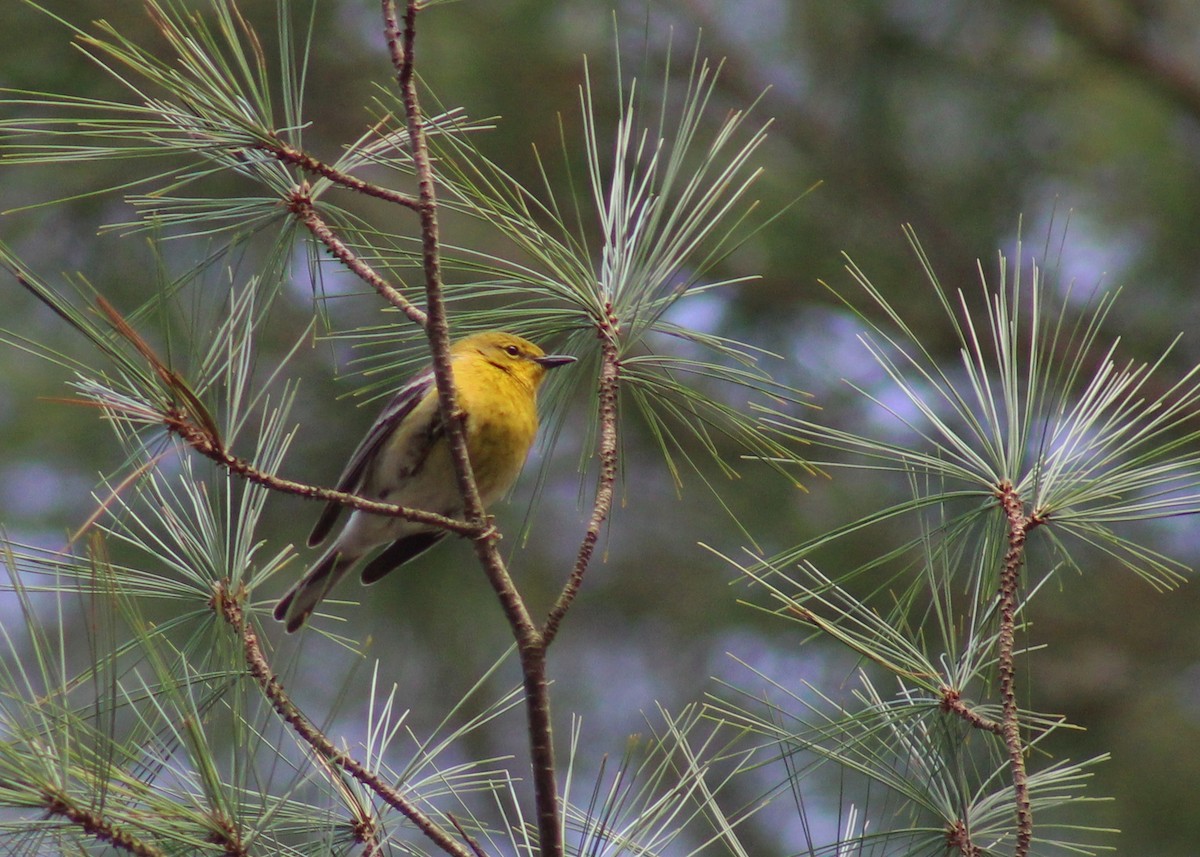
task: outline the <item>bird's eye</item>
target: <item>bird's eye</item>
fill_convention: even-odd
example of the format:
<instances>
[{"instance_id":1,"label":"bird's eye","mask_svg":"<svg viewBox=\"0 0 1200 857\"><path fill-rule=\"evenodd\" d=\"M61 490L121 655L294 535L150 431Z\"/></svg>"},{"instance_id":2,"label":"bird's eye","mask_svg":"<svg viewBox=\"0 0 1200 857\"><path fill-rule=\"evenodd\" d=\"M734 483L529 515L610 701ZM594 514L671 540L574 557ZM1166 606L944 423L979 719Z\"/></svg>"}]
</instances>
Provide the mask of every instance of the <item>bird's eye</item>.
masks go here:
<instances>
[{"instance_id":1,"label":"bird's eye","mask_svg":"<svg viewBox=\"0 0 1200 857\"><path fill-rule=\"evenodd\" d=\"M517 357L520 353L520 349L515 344L511 344L504 347L504 351L511 357Z\"/></svg>"}]
</instances>

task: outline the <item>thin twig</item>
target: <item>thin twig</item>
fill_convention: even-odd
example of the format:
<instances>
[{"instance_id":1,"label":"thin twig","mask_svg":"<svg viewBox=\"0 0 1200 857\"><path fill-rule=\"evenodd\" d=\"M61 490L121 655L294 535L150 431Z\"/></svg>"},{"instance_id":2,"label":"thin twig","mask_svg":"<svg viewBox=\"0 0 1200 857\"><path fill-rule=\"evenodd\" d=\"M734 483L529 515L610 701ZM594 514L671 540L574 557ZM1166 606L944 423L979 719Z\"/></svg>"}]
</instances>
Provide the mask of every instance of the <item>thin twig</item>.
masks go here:
<instances>
[{"instance_id":1,"label":"thin twig","mask_svg":"<svg viewBox=\"0 0 1200 857\"><path fill-rule=\"evenodd\" d=\"M978 713L963 701L958 690L947 687L942 689L942 696L940 706L943 711L955 714L975 728L998 735L1003 735L1003 728L1001 723Z\"/></svg>"},{"instance_id":2,"label":"thin twig","mask_svg":"<svg viewBox=\"0 0 1200 857\"><path fill-rule=\"evenodd\" d=\"M1004 482L998 488L997 495L1008 522L1008 548L1004 556L1000 576L998 613L1000 622L997 646L997 665L1002 706L1001 733L1009 755L1017 824L1014 857L1027 857L1032 839L1033 821L1015 688L1015 669L1014 654L1017 602L1024 551L1028 529L1037 522L1026 517L1021 500L1011 484Z\"/></svg>"},{"instance_id":3,"label":"thin twig","mask_svg":"<svg viewBox=\"0 0 1200 857\"><path fill-rule=\"evenodd\" d=\"M127 831L111 823L95 810L77 806L68 795L56 789L45 787L42 793L42 807L49 815L63 818L82 829L86 833L97 841L106 843L115 849L141 857L163 857L164 852L158 848L140 840Z\"/></svg>"},{"instance_id":4,"label":"thin twig","mask_svg":"<svg viewBox=\"0 0 1200 857\"><path fill-rule=\"evenodd\" d=\"M616 319L612 317L610 308L607 324L597 332L601 347L601 368L598 392L598 413L600 432L598 444L599 472L596 493L588 526L578 552L576 561L568 580L542 626L542 634L547 646L553 641L565 616L581 586L603 527L611 511L617 473L618 439L618 391L620 371Z\"/></svg>"},{"instance_id":5,"label":"thin twig","mask_svg":"<svg viewBox=\"0 0 1200 857\"><path fill-rule=\"evenodd\" d=\"M273 143L260 142L256 147L281 161L298 167L307 173L324 177L344 188L402 206L414 210L419 210L419 201L410 195L374 184L342 171L304 152L276 139Z\"/></svg>"},{"instance_id":6,"label":"thin twig","mask_svg":"<svg viewBox=\"0 0 1200 857\"><path fill-rule=\"evenodd\" d=\"M246 480L273 490L315 500L337 502L349 508L383 516L396 517L442 529L464 537L478 538L483 530L479 524L460 520L425 511L372 500L361 496L323 487L295 481L267 473L227 451L221 442L177 410L171 410L163 415L164 425L197 452Z\"/></svg>"},{"instance_id":7,"label":"thin twig","mask_svg":"<svg viewBox=\"0 0 1200 857\"><path fill-rule=\"evenodd\" d=\"M289 209L314 236L349 270L391 304L420 326L425 327L427 323L426 313L412 303L394 286L347 246L318 214L311 198L309 186L305 183L295 188L288 202Z\"/></svg>"},{"instance_id":8,"label":"thin twig","mask_svg":"<svg viewBox=\"0 0 1200 857\"><path fill-rule=\"evenodd\" d=\"M116 329L148 362L170 399L181 403L161 410L150 408L139 409L132 415L141 420L159 419L167 430L181 438L190 448L237 475L275 491L323 501L333 501L354 509L425 524L473 539L485 538L492 531L486 521L474 523L447 517L434 513L381 502L345 492L298 482L267 473L233 454L225 447L214 420L184 380L161 360L145 339L138 334L108 301L99 296L97 303ZM120 409L114 402L110 407Z\"/></svg>"},{"instance_id":9,"label":"thin twig","mask_svg":"<svg viewBox=\"0 0 1200 857\"><path fill-rule=\"evenodd\" d=\"M455 816L447 812L447 816L460 835L468 844L477 857L487 857L486 853L476 839L470 836Z\"/></svg>"},{"instance_id":10,"label":"thin twig","mask_svg":"<svg viewBox=\"0 0 1200 857\"><path fill-rule=\"evenodd\" d=\"M266 658L252 624L246 620L238 595L228 591L222 582L214 594L213 607L240 636L249 671L278 715L289 724L299 737L320 756L343 770L411 821L419 830L443 851L455 857L475 857L472 853L395 788L352 756L339 750L327 736L302 714L275 676Z\"/></svg>"}]
</instances>

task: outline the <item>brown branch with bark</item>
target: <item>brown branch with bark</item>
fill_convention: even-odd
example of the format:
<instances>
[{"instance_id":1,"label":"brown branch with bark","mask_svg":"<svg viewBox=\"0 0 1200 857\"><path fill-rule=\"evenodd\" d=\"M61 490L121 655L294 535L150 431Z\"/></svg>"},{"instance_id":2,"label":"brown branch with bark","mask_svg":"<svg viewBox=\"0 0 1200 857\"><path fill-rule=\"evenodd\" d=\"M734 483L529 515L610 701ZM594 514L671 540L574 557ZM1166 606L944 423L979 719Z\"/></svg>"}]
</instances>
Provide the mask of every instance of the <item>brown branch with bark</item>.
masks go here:
<instances>
[{"instance_id":1,"label":"brown branch with bark","mask_svg":"<svg viewBox=\"0 0 1200 857\"><path fill-rule=\"evenodd\" d=\"M106 844L117 850L140 857L164 857L164 851L139 839L129 832L105 819L103 815L93 809L81 807L65 793L52 787L45 787L42 793L42 807L49 816L62 818L78 827L95 840Z\"/></svg>"},{"instance_id":2,"label":"brown branch with bark","mask_svg":"<svg viewBox=\"0 0 1200 857\"><path fill-rule=\"evenodd\" d=\"M941 690L940 707L942 711L953 714L962 719L976 729L994 734L998 736L1003 736L1004 731L1001 723L978 713L963 701L958 690L944 686ZM946 843L948 848L957 852L965 857L980 857L982 849L974 844L969 825L965 819L959 818L946 827Z\"/></svg>"},{"instance_id":3,"label":"brown branch with bark","mask_svg":"<svg viewBox=\"0 0 1200 857\"><path fill-rule=\"evenodd\" d=\"M999 627L997 641L997 662L1002 710L1000 734L1007 750L1013 787L1017 829L1014 857L1027 857L1032 840L1033 821L1015 686L1015 637L1020 575L1028 532L1042 522L1039 517L1025 515L1023 502L1011 484L1006 481L997 486L996 494L1007 521L1007 548L1001 566L998 601Z\"/></svg>"},{"instance_id":4,"label":"brown branch with bark","mask_svg":"<svg viewBox=\"0 0 1200 857\"><path fill-rule=\"evenodd\" d=\"M601 368L598 392L598 411L599 425L598 456L600 469L592 513L572 571L567 582L549 613L542 629L545 644L549 645L557 635L561 623L581 587L603 527L611 511L616 484L618 457L618 399L620 375L620 360L618 348L619 324L609 305L607 309L608 315L604 323L597 332L601 353Z\"/></svg>"},{"instance_id":5,"label":"brown branch with bark","mask_svg":"<svg viewBox=\"0 0 1200 857\"><path fill-rule=\"evenodd\" d=\"M394 286L352 251L317 212L308 182L301 182L286 201L288 208L313 235L348 269L419 326L426 327L426 314L412 303ZM260 141L252 147L269 155L282 163L294 166L311 175L323 177L339 187L401 206L416 212L422 211L422 200L405 193L380 186L346 172L282 141L271 131L270 142Z\"/></svg>"},{"instance_id":6,"label":"brown branch with bark","mask_svg":"<svg viewBox=\"0 0 1200 857\"><path fill-rule=\"evenodd\" d=\"M162 361L151 347L106 299L97 297L97 306L108 318L114 329L142 355L160 381L168 404L159 409L144 408L127 415L142 421L157 420L171 433L179 437L193 450L234 474L271 490L316 500L337 502L352 509L423 523L464 537L476 539L487 537L491 530L486 521L475 523L455 519L430 512L382 502L341 491L299 482L268 473L229 451L221 437L215 421L182 378ZM121 412L122 406L109 402L108 407Z\"/></svg>"},{"instance_id":7,"label":"brown branch with bark","mask_svg":"<svg viewBox=\"0 0 1200 857\"><path fill-rule=\"evenodd\" d=\"M191 449L215 462L232 473L274 491L326 502L336 502L351 509L389 517L396 517L442 529L466 538L479 538L488 527L426 511L373 500L362 496L288 479L267 473L226 450L220 440L198 426L180 410L172 409L164 414L164 425L173 433L179 436Z\"/></svg>"},{"instance_id":8,"label":"brown branch with bark","mask_svg":"<svg viewBox=\"0 0 1200 857\"><path fill-rule=\"evenodd\" d=\"M941 696L940 707L942 711L954 714L975 728L1001 736L1003 735L1003 727L1001 723L978 713L963 701L958 690L947 687L941 689Z\"/></svg>"},{"instance_id":9,"label":"brown branch with bark","mask_svg":"<svg viewBox=\"0 0 1200 857\"><path fill-rule=\"evenodd\" d=\"M451 367L449 326L443 293L437 199L433 167L429 151L414 70L415 27L418 3L407 2L403 25L399 21L394 0L381 0L386 36L405 110L412 157L418 181L422 256L427 309L426 328L441 417L444 426L467 521L475 526L476 552L520 644L528 644L534 627L523 602L496 548L499 534L488 522L471 466L464 428L466 415L459 406Z\"/></svg>"},{"instance_id":10,"label":"brown branch with bark","mask_svg":"<svg viewBox=\"0 0 1200 857\"><path fill-rule=\"evenodd\" d=\"M306 173L323 177L346 189L408 208L414 211L419 211L420 201L410 195L371 183L339 169L316 158L310 154L281 141L272 134L272 143L260 142L255 148L268 154L280 161L298 167Z\"/></svg>"},{"instance_id":11,"label":"brown branch with bark","mask_svg":"<svg viewBox=\"0 0 1200 857\"><path fill-rule=\"evenodd\" d=\"M294 189L288 201L288 208L297 218L329 252L362 281L373 288L380 296L402 312L418 326L425 327L427 323L427 314L406 298L400 291L353 251L333 230L317 212L307 183L303 183Z\"/></svg>"},{"instance_id":12,"label":"brown branch with bark","mask_svg":"<svg viewBox=\"0 0 1200 857\"><path fill-rule=\"evenodd\" d=\"M564 848L562 818L558 800L551 711L547 673L547 651L580 587L612 504L617 467L617 394L619 377L618 326L611 314L597 325L603 359L599 387L600 428L599 455L601 466L592 514L577 559L564 587L541 629L535 626L524 601L508 573L495 543L498 536L489 529L475 539L476 554L500 603L516 641L522 670L537 818L539 850L542 857L561 857ZM408 0L402 21L394 0L381 0L386 41L405 109L413 160L418 180L422 241L422 259L426 282L427 330L440 408L468 521L483 526L486 521L471 468L462 427L464 416L458 406L450 367L448 325L442 293L436 190L414 73L417 2Z\"/></svg>"},{"instance_id":13,"label":"brown branch with bark","mask_svg":"<svg viewBox=\"0 0 1200 857\"><path fill-rule=\"evenodd\" d=\"M525 604L509 574L497 548L498 533L488 523L470 463L464 429L465 415L458 405L450 361L450 338L442 287L439 226L435 180L414 73L417 1L408 1L401 22L394 0L382 0L381 5L387 42L404 108L419 192L422 251L428 317L426 327L440 409L467 521L487 528L475 539L475 551L516 639L522 669L538 829L539 853L544 857L561 857L564 851L562 819L558 801L551 712L546 671L546 640L534 625Z\"/></svg>"},{"instance_id":14,"label":"brown branch with bark","mask_svg":"<svg viewBox=\"0 0 1200 857\"><path fill-rule=\"evenodd\" d=\"M997 668L1002 711L1000 720L994 720L981 714L963 701L959 689L948 687L941 688L940 707L942 711L955 715L976 729L999 736L1007 750L1014 797L1016 827L1014 857L1027 857L1032 843L1033 819L1015 684L1015 638L1021 568L1023 564L1027 537L1031 530L1045 522L1045 518L1035 514L1026 515L1023 502L1011 483L1006 481L997 486L995 494L1007 522L1007 549L1002 560L998 597L999 627L997 637ZM968 826L962 818L947 829L947 846L967 857L976 857L983 852L972 840Z\"/></svg>"},{"instance_id":15,"label":"brown branch with bark","mask_svg":"<svg viewBox=\"0 0 1200 857\"><path fill-rule=\"evenodd\" d=\"M327 762L340 768L407 818L432 842L446 853L458 857L475 857L472 849L464 846L394 787L351 755L338 749L326 735L304 716L277 679L264 653L253 625L245 617L241 602L242 592L231 592L223 583L218 585L212 600L213 609L231 626L241 639L246 663L250 673L276 712L311 749Z\"/></svg>"},{"instance_id":16,"label":"brown branch with bark","mask_svg":"<svg viewBox=\"0 0 1200 857\"><path fill-rule=\"evenodd\" d=\"M400 91L403 104L419 191L417 211L420 221L422 257L427 309L426 328L442 420L451 451L466 519L483 522L485 514L469 459L464 428L465 415L459 406L451 369L449 325L443 293L437 196L434 175L414 71L417 4L414 0L407 2L402 30L397 34L398 22L394 0L382 0L382 6L386 33Z\"/></svg>"}]
</instances>

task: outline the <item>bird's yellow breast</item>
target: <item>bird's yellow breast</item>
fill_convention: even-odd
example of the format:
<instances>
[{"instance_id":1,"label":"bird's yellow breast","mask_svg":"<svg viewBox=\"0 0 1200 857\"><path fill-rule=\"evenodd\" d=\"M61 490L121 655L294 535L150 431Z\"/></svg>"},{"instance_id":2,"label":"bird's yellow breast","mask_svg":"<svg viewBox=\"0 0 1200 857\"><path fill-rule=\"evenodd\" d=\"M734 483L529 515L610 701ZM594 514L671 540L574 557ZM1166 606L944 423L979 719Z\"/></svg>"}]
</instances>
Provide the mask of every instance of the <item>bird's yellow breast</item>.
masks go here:
<instances>
[{"instance_id":1,"label":"bird's yellow breast","mask_svg":"<svg viewBox=\"0 0 1200 857\"><path fill-rule=\"evenodd\" d=\"M468 450L481 498L486 506L503 495L517 478L537 433L536 382L526 377L506 371L484 360L455 361L454 368L455 385L460 407L467 415L466 426Z\"/></svg>"}]
</instances>

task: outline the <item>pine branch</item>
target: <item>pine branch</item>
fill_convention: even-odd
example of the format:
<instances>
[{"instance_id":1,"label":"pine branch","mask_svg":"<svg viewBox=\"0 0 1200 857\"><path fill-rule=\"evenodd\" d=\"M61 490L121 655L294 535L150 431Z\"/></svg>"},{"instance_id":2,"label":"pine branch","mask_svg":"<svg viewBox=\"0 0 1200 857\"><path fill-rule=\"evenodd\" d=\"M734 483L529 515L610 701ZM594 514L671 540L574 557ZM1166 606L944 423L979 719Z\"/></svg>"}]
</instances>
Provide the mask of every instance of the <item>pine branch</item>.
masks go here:
<instances>
[{"instance_id":1,"label":"pine branch","mask_svg":"<svg viewBox=\"0 0 1200 857\"><path fill-rule=\"evenodd\" d=\"M539 827L544 837L550 824L561 838L557 802L551 803L548 798L556 792L548 689L546 678L546 653L581 586L603 526L611 510L617 473L618 427L617 405L620 364L617 346L617 324L610 307L609 323L596 333L601 342L601 367L598 396L600 435L598 452L600 469L592 514L572 572L538 635L539 644L521 651L532 743L535 786L538 797Z\"/></svg>"},{"instance_id":2,"label":"pine branch","mask_svg":"<svg viewBox=\"0 0 1200 857\"><path fill-rule=\"evenodd\" d=\"M228 450L212 417L184 380L164 363L150 346L106 299L98 297L97 304L119 333L146 359L162 387L166 398L182 404L174 404L160 410L143 404L133 417L143 421L158 421L169 431L182 439L191 449L246 480L275 491L327 502L336 502L353 509L425 524L476 540L492 538L493 530L486 520L480 523L459 520L434 513L381 502L345 492L295 481L267 473ZM108 402L107 406L118 411L129 409L116 402Z\"/></svg>"},{"instance_id":3,"label":"pine branch","mask_svg":"<svg viewBox=\"0 0 1200 857\"><path fill-rule=\"evenodd\" d=\"M281 161L298 167L307 173L323 177L346 189L419 211L420 205L418 200L407 194L379 186L342 171L333 166L322 161L305 152L276 139L271 143L260 142L255 147Z\"/></svg>"},{"instance_id":4,"label":"pine branch","mask_svg":"<svg viewBox=\"0 0 1200 857\"><path fill-rule=\"evenodd\" d=\"M601 530L611 511L617 474L618 438L618 393L620 374L620 362L617 347L617 320L612 316L610 305L608 324L596 333L601 343L601 368L598 395L598 412L600 431L598 450L600 469L592 513L572 571L567 582L546 619L542 632L546 646L553 641L565 616L580 588L598 542Z\"/></svg>"},{"instance_id":5,"label":"pine branch","mask_svg":"<svg viewBox=\"0 0 1200 857\"><path fill-rule=\"evenodd\" d=\"M959 691L948 687L942 689L941 709L948 713L953 713L977 729L998 735L1003 737L1004 732L1003 725L999 722L980 714L962 701Z\"/></svg>"},{"instance_id":6,"label":"pine branch","mask_svg":"<svg viewBox=\"0 0 1200 857\"><path fill-rule=\"evenodd\" d=\"M396 76L403 103L419 190L418 214L420 219L423 270L427 300L427 329L442 421L445 426L467 519L483 520L485 513L470 464L464 429L465 415L459 407L451 369L449 324L444 301L436 188L414 70L417 3L412 0L407 3L402 33L396 37L397 19L394 0L383 0L383 13L390 54L396 66Z\"/></svg>"},{"instance_id":7,"label":"pine branch","mask_svg":"<svg viewBox=\"0 0 1200 857\"><path fill-rule=\"evenodd\" d=\"M419 188L422 253L428 317L426 327L440 408L467 520L485 525L487 520L469 458L464 428L465 414L458 405L450 359L450 339L442 282L437 199L433 168L414 74L417 1L408 0L401 29L394 0L382 0L385 33L401 93ZM475 540L475 552L500 602L518 645L522 668L538 824L539 853L544 857L561 857L564 851L562 823L558 799L550 706L546 673L546 645L500 556L497 545L499 533L490 527Z\"/></svg>"},{"instance_id":8,"label":"pine branch","mask_svg":"<svg viewBox=\"0 0 1200 857\"><path fill-rule=\"evenodd\" d=\"M140 840L127 831L108 821L97 811L79 806L66 794L58 790L47 787L43 794L43 808L49 815L63 818L82 829L85 833L100 842L107 843L117 850L141 857L164 857L165 852L154 846Z\"/></svg>"},{"instance_id":9,"label":"pine branch","mask_svg":"<svg viewBox=\"0 0 1200 857\"><path fill-rule=\"evenodd\" d=\"M239 635L249 671L276 712L312 750L332 764L338 766L407 818L428 838L443 851L455 857L475 857L471 850L465 847L396 789L352 756L339 750L327 736L302 714L276 677L260 645L256 631L244 615L239 594L229 592L223 582L215 592L212 601L213 608Z\"/></svg>"},{"instance_id":10,"label":"pine branch","mask_svg":"<svg viewBox=\"0 0 1200 857\"><path fill-rule=\"evenodd\" d=\"M220 465L232 473L271 490L326 502L336 502L352 509L390 517L395 517L439 528L463 537L478 539L487 537L491 529L486 524L480 525L425 511L372 500L358 495L287 479L260 470L251 463L232 454L223 445L222 441L197 424L180 409L172 408L163 414L163 422L167 429L181 438L190 448Z\"/></svg>"},{"instance_id":11,"label":"pine branch","mask_svg":"<svg viewBox=\"0 0 1200 857\"><path fill-rule=\"evenodd\" d=\"M475 525L476 552L495 591L520 646L535 644L536 629L496 547L500 534L487 520L470 462L464 429L466 416L459 406L451 368L449 326L443 291L435 181L413 68L417 2L407 4L402 33L397 34L398 24L394 0L383 0L382 5L386 32L404 105L419 189L423 265L427 303L426 332L429 340L432 367L438 394L439 407L464 506L464 518Z\"/></svg>"},{"instance_id":12,"label":"pine branch","mask_svg":"<svg viewBox=\"0 0 1200 857\"><path fill-rule=\"evenodd\" d=\"M1017 822L1015 857L1027 857L1032 839L1033 821L1016 698L1014 653L1017 598L1027 533L1039 520L1025 515L1021 499L1010 484L1005 482L998 487L997 495L1008 522L1008 546L1001 569L998 608L1000 623L997 641L997 659L1002 707L1001 733L1009 755Z\"/></svg>"},{"instance_id":13,"label":"pine branch","mask_svg":"<svg viewBox=\"0 0 1200 857\"><path fill-rule=\"evenodd\" d=\"M349 270L392 305L421 327L427 327L427 314L414 305L394 286L349 248L335 233L315 209L308 184L304 183L294 189L288 202L288 208L313 235Z\"/></svg>"}]
</instances>

